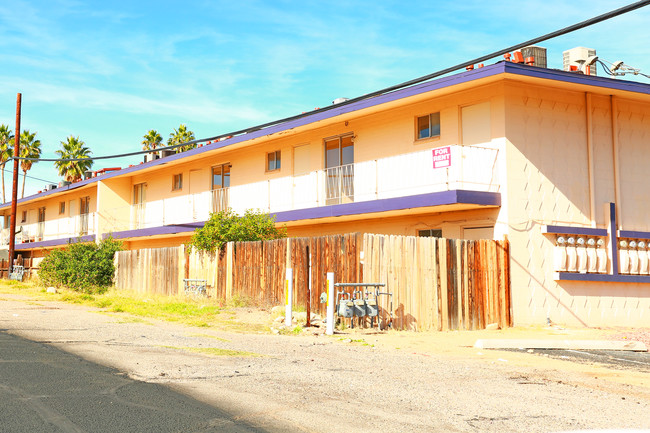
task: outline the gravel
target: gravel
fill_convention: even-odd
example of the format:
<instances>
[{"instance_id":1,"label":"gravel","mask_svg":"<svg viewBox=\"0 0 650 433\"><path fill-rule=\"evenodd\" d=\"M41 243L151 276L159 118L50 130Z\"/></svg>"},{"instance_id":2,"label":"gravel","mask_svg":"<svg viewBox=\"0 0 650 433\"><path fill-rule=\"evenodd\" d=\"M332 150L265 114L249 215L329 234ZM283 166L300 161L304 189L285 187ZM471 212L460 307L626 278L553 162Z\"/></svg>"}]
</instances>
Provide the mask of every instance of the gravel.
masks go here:
<instances>
[{"instance_id":1,"label":"gravel","mask_svg":"<svg viewBox=\"0 0 650 433\"><path fill-rule=\"evenodd\" d=\"M45 302L29 303L4 297L0 304L0 328L14 334L51 344L95 362L116 368L139 380L164 384L227 411L235 419L245 419L269 431L358 432L372 431L395 432L447 431L454 432L547 432L587 429L650 428L650 383L642 387L603 381L577 372L517 365L505 359L483 359L373 347L371 335L360 341L344 336L303 335L299 336L239 334L153 321L130 320L126 315L100 314L98 310L73 305ZM190 350L221 349L248 352L259 356L212 356Z\"/></svg>"}]
</instances>

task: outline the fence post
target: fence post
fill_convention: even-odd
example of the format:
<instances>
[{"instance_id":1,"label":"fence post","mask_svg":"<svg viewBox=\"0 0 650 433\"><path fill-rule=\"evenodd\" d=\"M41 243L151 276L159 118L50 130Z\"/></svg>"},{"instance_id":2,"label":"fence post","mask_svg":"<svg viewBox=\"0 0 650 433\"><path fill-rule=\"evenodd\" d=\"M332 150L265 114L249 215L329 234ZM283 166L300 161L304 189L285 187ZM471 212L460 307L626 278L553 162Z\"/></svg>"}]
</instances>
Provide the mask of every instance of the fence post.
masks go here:
<instances>
[{"instance_id":1,"label":"fence post","mask_svg":"<svg viewBox=\"0 0 650 433\"><path fill-rule=\"evenodd\" d=\"M233 282L233 242L228 242L226 245L226 275L225 296L226 300L230 300L232 296Z\"/></svg>"},{"instance_id":2,"label":"fence post","mask_svg":"<svg viewBox=\"0 0 650 433\"><path fill-rule=\"evenodd\" d=\"M293 290L293 272L291 267L286 269L285 294L285 304L286 302L285 311L285 326L290 327L292 323L292 312Z\"/></svg>"},{"instance_id":3,"label":"fence post","mask_svg":"<svg viewBox=\"0 0 650 433\"><path fill-rule=\"evenodd\" d=\"M334 325L334 306L335 302L334 295L334 272L327 272L327 286L328 290L327 301L327 314L326 321L327 319L326 330L326 335L333 335Z\"/></svg>"}]
</instances>

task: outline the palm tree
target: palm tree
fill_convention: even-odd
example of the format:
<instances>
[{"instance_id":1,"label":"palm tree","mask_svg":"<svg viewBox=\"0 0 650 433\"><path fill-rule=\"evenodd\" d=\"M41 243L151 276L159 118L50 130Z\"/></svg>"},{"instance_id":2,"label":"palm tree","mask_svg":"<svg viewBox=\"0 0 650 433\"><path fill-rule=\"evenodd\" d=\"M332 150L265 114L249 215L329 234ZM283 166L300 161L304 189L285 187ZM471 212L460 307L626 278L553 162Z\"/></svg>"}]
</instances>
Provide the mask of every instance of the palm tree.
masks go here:
<instances>
[{"instance_id":1,"label":"palm tree","mask_svg":"<svg viewBox=\"0 0 650 433\"><path fill-rule=\"evenodd\" d=\"M36 133L31 133L27 130L24 130L20 136L20 158L40 158L41 152L41 141L35 139ZM21 160L20 166L23 171L23 179L21 197L24 197L24 190L25 186L26 172L31 169L32 165L37 161L29 160Z\"/></svg>"},{"instance_id":2,"label":"palm tree","mask_svg":"<svg viewBox=\"0 0 650 433\"><path fill-rule=\"evenodd\" d=\"M55 166L58 170L60 176L63 176L66 181L73 182L80 180L84 172L90 169L93 165L93 161L90 157L91 152L89 148L85 147L85 143L77 137L70 135L65 141L61 141L62 149L55 152L62 159L83 159L79 161L55 161Z\"/></svg>"},{"instance_id":3,"label":"palm tree","mask_svg":"<svg viewBox=\"0 0 650 433\"><path fill-rule=\"evenodd\" d=\"M192 131L188 130L185 124L181 124L178 129L174 129L174 132L170 133L170 136L167 142L168 146L176 145L186 143L195 139L195 135ZM190 144L192 145L181 146L175 149L177 153L186 151L196 147L196 144Z\"/></svg>"},{"instance_id":4,"label":"palm tree","mask_svg":"<svg viewBox=\"0 0 650 433\"><path fill-rule=\"evenodd\" d=\"M143 150L155 150L159 146L160 146L162 142L162 138L160 134L155 130L149 130L143 137L142 146L143 144Z\"/></svg>"},{"instance_id":5,"label":"palm tree","mask_svg":"<svg viewBox=\"0 0 650 433\"><path fill-rule=\"evenodd\" d=\"M4 172L5 166L7 162L13 155L13 150L11 146L11 143L14 138L14 136L9 126L2 124L0 127L0 169L2 173L2 190L3 198L2 202L5 203L5 189Z\"/></svg>"}]
</instances>

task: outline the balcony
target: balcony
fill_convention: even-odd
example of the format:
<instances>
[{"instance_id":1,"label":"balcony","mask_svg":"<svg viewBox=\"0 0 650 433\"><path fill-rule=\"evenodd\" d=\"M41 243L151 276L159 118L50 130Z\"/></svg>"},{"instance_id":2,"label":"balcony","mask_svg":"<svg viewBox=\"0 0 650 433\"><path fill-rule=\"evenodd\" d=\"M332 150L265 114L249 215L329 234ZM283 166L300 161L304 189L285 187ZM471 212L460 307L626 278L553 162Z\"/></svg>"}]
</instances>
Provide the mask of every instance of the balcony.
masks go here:
<instances>
[{"instance_id":1,"label":"balcony","mask_svg":"<svg viewBox=\"0 0 650 433\"><path fill-rule=\"evenodd\" d=\"M64 217L42 222L28 223L17 223L16 244L22 244L62 239L76 238L91 234L96 234L96 223L95 212L79 215L71 217ZM6 228L1 231L0 240L0 245L8 245L9 241L9 229Z\"/></svg>"},{"instance_id":2,"label":"balcony","mask_svg":"<svg viewBox=\"0 0 650 433\"><path fill-rule=\"evenodd\" d=\"M497 168L498 149L474 146L449 146L449 167L434 168L433 149L315 171L301 175L283 177L194 194L161 199L140 204L107 210L105 215L110 231L114 232L206 221L211 213L230 208L241 214L247 209L260 209L271 213L341 204L376 200L453 190L466 190L488 192L500 192Z\"/></svg>"}]
</instances>

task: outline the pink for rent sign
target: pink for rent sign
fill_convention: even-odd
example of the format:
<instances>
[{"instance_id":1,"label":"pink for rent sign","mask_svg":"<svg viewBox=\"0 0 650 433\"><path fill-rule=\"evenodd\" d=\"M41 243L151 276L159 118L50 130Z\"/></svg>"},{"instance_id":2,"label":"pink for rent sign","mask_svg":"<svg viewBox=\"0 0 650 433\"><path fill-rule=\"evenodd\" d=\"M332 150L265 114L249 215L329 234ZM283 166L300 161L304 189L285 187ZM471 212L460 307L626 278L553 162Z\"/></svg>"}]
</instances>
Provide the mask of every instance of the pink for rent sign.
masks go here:
<instances>
[{"instance_id":1,"label":"pink for rent sign","mask_svg":"<svg viewBox=\"0 0 650 433\"><path fill-rule=\"evenodd\" d=\"M447 146L438 148L432 150L433 154L433 168L442 168L451 166L451 151L450 146Z\"/></svg>"}]
</instances>

